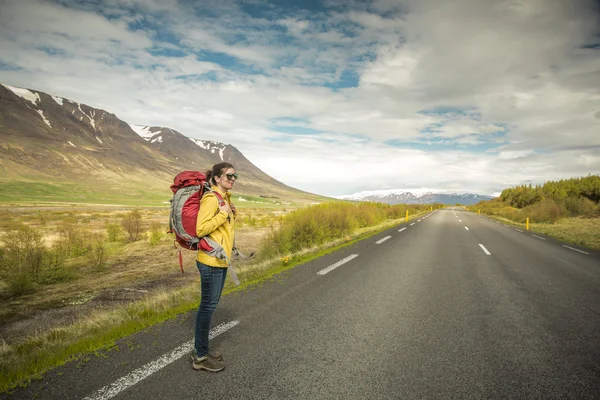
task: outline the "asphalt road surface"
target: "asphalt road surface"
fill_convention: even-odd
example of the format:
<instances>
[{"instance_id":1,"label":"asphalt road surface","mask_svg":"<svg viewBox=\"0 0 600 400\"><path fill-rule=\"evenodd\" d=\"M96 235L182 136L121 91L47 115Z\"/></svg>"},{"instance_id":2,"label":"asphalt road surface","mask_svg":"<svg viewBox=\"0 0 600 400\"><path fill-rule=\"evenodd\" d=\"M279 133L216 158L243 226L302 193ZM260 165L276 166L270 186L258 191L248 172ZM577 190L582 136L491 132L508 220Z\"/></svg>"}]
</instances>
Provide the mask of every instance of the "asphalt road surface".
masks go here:
<instances>
[{"instance_id":1,"label":"asphalt road surface","mask_svg":"<svg viewBox=\"0 0 600 400\"><path fill-rule=\"evenodd\" d=\"M215 313L212 346L223 352L227 367L222 373L193 371L189 357L195 316L194 312L147 330L119 342L120 351L107 352L105 358L93 356L88 362L74 362L54 370L25 390L16 391L10 398L75 399L446 399L507 399L600 398L600 254L519 230L460 209L442 209L298 267L249 290L224 296Z\"/></svg>"}]
</instances>

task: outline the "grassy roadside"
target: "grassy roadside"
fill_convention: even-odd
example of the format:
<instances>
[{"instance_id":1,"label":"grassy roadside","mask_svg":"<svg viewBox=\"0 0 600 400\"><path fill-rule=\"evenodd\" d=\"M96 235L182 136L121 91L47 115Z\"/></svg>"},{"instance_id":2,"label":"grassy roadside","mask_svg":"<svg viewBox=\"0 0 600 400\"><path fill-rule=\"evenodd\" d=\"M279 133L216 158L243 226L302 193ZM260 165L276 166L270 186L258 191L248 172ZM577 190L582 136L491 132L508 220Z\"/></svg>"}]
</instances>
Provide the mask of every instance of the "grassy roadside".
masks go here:
<instances>
[{"instance_id":1,"label":"grassy roadside","mask_svg":"<svg viewBox=\"0 0 600 400\"><path fill-rule=\"evenodd\" d=\"M600 218L578 218L574 217L561 219L554 223L530 223L530 231L547 235L563 242L580 246L593 250L600 251ZM525 230L526 224L513 221L502 217L491 215L486 216L518 228Z\"/></svg>"},{"instance_id":2,"label":"grassy roadside","mask_svg":"<svg viewBox=\"0 0 600 400\"><path fill-rule=\"evenodd\" d=\"M151 294L142 300L117 309L94 312L84 319L72 325L55 328L27 339L18 345L13 347L4 343L0 345L0 393L6 392L17 387L25 387L31 380L40 379L43 373L57 366L91 353L102 356L98 351L109 349L115 346L115 341L150 326L167 320L196 308L198 303L198 283L196 282L175 291L171 290ZM282 259L277 259L259 264L242 264L236 267L242 284L238 287L234 287L228 282L223 295L241 290L269 279L278 274L291 268L369 237L400 223L404 220L397 219L359 230L353 235L329 243L323 246L311 248ZM410 219L418 218L422 213L411 215Z\"/></svg>"}]
</instances>

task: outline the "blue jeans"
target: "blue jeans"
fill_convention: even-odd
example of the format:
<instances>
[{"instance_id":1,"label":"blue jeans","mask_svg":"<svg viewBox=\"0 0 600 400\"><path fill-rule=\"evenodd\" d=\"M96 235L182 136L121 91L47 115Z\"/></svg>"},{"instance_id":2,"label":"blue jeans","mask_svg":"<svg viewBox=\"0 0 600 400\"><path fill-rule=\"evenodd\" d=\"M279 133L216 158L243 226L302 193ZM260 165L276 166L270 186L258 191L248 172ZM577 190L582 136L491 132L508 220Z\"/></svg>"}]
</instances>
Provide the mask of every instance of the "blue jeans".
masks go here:
<instances>
[{"instance_id":1,"label":"blue jeans","mask_svg":"<svg viewBox=\"0 0 600 400\"><path fill-rule=\"evenodd\" d=\"M200 357L207 355L209 346L209 334L212 316L215 309L220 300L226 277L227 272L227 268L212 267L196 261L197 267L200 273L201 285L201 299L196 319L195 336L195 348L197 356Z\"/></svg>"}]
</instances>

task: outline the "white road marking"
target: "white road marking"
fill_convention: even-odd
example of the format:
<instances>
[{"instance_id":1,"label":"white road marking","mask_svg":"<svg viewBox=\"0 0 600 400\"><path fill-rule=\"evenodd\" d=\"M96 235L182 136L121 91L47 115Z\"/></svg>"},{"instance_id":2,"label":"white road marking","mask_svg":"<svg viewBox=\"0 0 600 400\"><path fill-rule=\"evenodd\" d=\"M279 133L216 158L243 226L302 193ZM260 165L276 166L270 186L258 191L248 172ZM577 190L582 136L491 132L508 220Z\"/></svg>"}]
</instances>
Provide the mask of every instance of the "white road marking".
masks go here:
<instances>
[{"instance_id":1,"label":"white road marking","mask_svg":"<svg viewBox=\"0 0 600 400\"><path fill-rule=\"evenodd\" d=\"M317 274L324 275L342 265L348 262L357 257L358 257L358 254L350 254L352 255L346 257L339 261L333 264L318 272Z\"/></svg>"},{"instance_id":2,"label":"white road marking","mask_svg":"<svg viewBox=\"0 0 600 400\"><path fill-rule=\"evenodd\" d=\"M398 230L398 232L401 232L407 229L406 227L401 228L403 229Z\"/></svg>"},{"instance_id":3,"label":"white road marking","mask_svg":"<svg viewBox=\"0 0 600 400\"><path fill-rule=\"evenodd\" d=\"M506 227L510 227L510 226L506 224L502 224Z\"/></svg>"},{"instance_id":4,"label":"white road marking","mask_svg":"<svg viewBox=\"0 0 600 400\"><path fill-rule=\"evenodd\" d=\"M461 222L463 221L459 219L459 222Z\"/></svg>"},{"instance_id":5,"label":"white road marking","mask_svg":"<svg viewBox=\"0 0 600 400\"><path fill-rule=\"evenodd\" d=\"M158 359L147 364L112 383L100 389L93 394L84 398L84 400L107 400L117 395L123 391L184 356L189 354L192 350L194 345L194 339L179 346L169 353L164 354ZM224 332L239 324L239 321L236 320L221 324L212 329L209 334L209 340L214 338Z\"/></svg>"},{"instance_id":6,"label":"white road marking","mask_svg":"<svg viewBox=\"0 0 600 400\"><path fill-rule=\"evenodd\" d=\"M415 223L411 223L410 226L416 225L415 224Z\"/></svg>"},{"instance_id":7,"label":"white road marking","mask_svg":"<svg viewBox=\"0 0 600 400\"><path fill-rule=\"evenodd\" d=\"M491 254L486 248L483 244L479 244L479 245L484 252L488 255L492 255Z\"/></svg>"},{"instance_id":8,"label":"white road marking","mask_svg":"<svg viewBox=\"0 0 600 400\"><path fill-rule=\"evenodd\" d=\"M522 233L523 232L525 232L519 229L514 228L516 229L515 230Z\"/></svg>"},{"instance_id":9,"label":"white road marking","mask_svg":"<svg viewBox=\"0 0 600 400\"><path fill-rule=\"evenodd\" d=\"M589 255L589 253L575 248L569 246L563 245L563 247L579 252L584 254Z\"/></svg>"},{"instance_id":10,"label":"white road marking","mask_svg":"<svg viewBox=\"0 0 600 400\"><path fill-rule=\"evenodd\" d=\"M532 236L542 240L547 240L544 238L536 235L532 235Z\"/></svg>"},{"instance_id":11,"label":"white road marking","mask_svg":"<svg viewBox=\"0 0 600 400\"><path fill-rule=\"evenodd\" d=\"M391 236L387 236L375 242L378 244L380 244L387 240L391 238Z\"/></svg>"},{"instance_id":12,"label":"white road marking","mask_svg":"<svg viewBox=\"0 0 600 400\"><path fill-rule=\"evenodd\" d=\"M468 232L469 228L465 226L465 228Z\"/></svg>"},{"instance_id":13,"label":"white road marking","mask_svg":"<svg viewBox=\"0 0 600 400\"><path fill-rule=\"evenodd\" d=\"M421 219L420 219L416 222L421 222Z\"/></svg>"}]
</instances>

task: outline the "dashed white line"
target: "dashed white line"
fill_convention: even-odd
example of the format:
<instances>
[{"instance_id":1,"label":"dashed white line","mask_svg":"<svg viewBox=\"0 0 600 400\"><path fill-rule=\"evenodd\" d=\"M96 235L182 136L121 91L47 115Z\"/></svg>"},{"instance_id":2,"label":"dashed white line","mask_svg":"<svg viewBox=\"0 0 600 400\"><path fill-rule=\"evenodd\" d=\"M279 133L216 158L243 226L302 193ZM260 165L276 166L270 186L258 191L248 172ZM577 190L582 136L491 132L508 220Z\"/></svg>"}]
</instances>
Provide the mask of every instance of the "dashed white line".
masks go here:
<instances>
[{"instance_id":1,"label":"dashed white line","mask_svg":"<svg viewBox=\"0 0 600 400\"><path fill-rule=\"evenodd\" d=\"M459 219L459 222L461 222L463 221Z\"/></svg>"},{"instance_id":2,"label":"dashed white line","mask_svg":"<svg viewBox=\"0 0 600 400\"><path fill-rule=\"evenodd\" d=\"M194 339L179 346L169 353L165 354L158 359L147 364L112 383L100 389L91 395L84 398L84 400L107 400L117 395L126 389L132 386L175 361L191 352L194 345ZM224 332L240 323L236 320L221 324L212 329L209 334L209 340L214 338Z\"/></svg>"},{"instance_id":3,"label":"dashed white line","mask_svg":"<svg viewBox=\"0 0 600 400\"><path fill-rule=\"evenodd\" d=\"M579 252L584 254L589 255L589 253L575 248L569 246L563 245L563 247Z\"/></svg>"},{"instance_id":4,"label":"dashed white line","mask_svg":"<svg viewBox=\"0 0 600 400\"><path fill-rule=\"evenodd\" d=\"M421 219L420 219L416 222L421 222Z\"/></svg>"},{"instance_id":5,"label":"dashed white line","mask_svg":"<svg viewBox=\"0 0 600 400\"><path fill-rule=\"evenodd\" d=\"M391 238L391 236L387 236L375 242L378 244L380 244L387 240Z\"/></svg>"},{"instance_id":6,"label":"dashed white line","mask_svg":"<svg viewBox=\"0 0 600 400\"><path fill-rule=\"evenodd\" d=\"M525 232L519 229L514 228L516 229L515 230L522 233L523 232Z\"/></svg>"},{"instance_id":7,"label":"dashed white line","mask_svg":"<svg viewBox=\"0 0 600 400\"><path fill-rule=\"evenodd\" d=\"M479 245L484 252L488 255L492 255L491 254L486 248L483 244L479 244Z\"/></svg>"},{"instance_id":8,"label":"dashed white line","mask_svg":"<svg viewBox=\"0 0 600 400\"><path fill-rule=\"evenodd\" d=\"M400 232L401 232L407 229L408 228L404 227L399 230L397 231Z\"/></svg>"},{"instance_id":9,"label":"dashed white line","mask_svg":"<svg viewBox=\"0 0 600 400\"><path fill-rule=\"evenodd\" d=\"M510 227L510 226L506 224L502 224L506 227Z\"/></svg>"},{"instance_id":10,"label":"dashed white line","mask_svg":"<svg viewBox=\"0 0 600 400\"><path fill-rule=\"evenodd\" d=\"M468 232L469 228L465 226L465 228Z\"/></svg>"},{"instance_id":11,"label":"dashed white line","mask_svg":"<svg viewBox=\"0 0 600 400\"><path fill-rule=\"evenodd\" d=\"M357 257L358 257L358 254L352 254L335 263L318 272L317 274L322 275L324 275L332 271L342 265L348 262Z\"/></svg>"},{"instance_id":12,"label":"dashed white line","mask_svg":"<svg viewBox=\"0 0 600 400\"><path fill-rule=\"evenodd\" d=\"M411 223L410 226L416 225L415 224L415 223Z\"/></svg>"},{"instance_id":13,"label":"dashed white line","mask_svg":"<svg viewBox=\"0 0 600 400\"><path fill-rule=\"evenodd\" d=\"M546 240L547 239L536 235L532 235L532 236L542 240Z\"/></svg>"}]
</instances>

